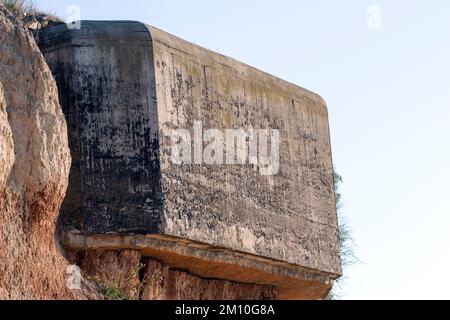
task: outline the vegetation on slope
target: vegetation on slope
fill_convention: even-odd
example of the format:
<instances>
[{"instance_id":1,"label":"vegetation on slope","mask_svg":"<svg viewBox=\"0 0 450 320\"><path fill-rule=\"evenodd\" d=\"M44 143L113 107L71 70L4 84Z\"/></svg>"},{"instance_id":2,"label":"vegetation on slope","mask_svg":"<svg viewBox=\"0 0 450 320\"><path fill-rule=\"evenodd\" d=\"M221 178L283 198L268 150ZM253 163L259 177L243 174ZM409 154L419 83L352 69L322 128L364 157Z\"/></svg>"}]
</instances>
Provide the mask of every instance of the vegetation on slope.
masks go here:
<instances>
[{"instance_id":1,"label":"vegetation on slope","mask_svg":"<svg viewBox=\"0 0 450 320\"><path fill-rule=\"evenodd\" d=\"M349 226L343 210L344 206L342 200L342 195L340 191L340 187L343 181L342 177L334 170L333 174L334 178L335 189L336 195L336 207L338 219L339 232L340 240L340 252L343 271L343 276L337 280L332 290L327 298L329 300L339 299L340 295L338 291L342 288L345 282L346 278L346 271L349 266L353 264L359 262L354 252L355 245L352 237L351 230Z\"/></svg>"}]
</instances>

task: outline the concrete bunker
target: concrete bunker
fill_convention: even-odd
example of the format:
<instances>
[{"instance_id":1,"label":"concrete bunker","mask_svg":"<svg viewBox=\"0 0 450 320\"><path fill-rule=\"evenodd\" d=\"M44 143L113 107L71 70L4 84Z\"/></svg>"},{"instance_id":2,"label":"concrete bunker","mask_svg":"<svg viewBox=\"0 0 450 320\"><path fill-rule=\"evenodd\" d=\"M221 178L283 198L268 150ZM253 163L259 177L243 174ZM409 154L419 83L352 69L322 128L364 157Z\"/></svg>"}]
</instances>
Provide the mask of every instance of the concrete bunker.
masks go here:
<instances>
[{"instance_id":1,"label":"concrete bunker","mask_svg":"<svg viewBox=\"0 0 450 320\"><path fill-rule=\"evenodd\" d=\"M61 211L59 226L63 235L63 246L75 250L138 250L142 254L204 278L274 286L279 292L279 298L295 298L316 299L325 297L334 281L341 273L329 130L326 104L320 96L230 58L210 51L142 23L130 21L81 21L81 29L69 29L63 24L43 30L39 36L39 44L58 84L60 101L67 120L72 161L69 189ZM204 127L221 130L241 128L273 129L279 131L279 168L275 175L261 175L254 165L202 164L178 165L171 162L172 130L194 128L195 122L201 122Z\"/></svg>"}]
</instances>

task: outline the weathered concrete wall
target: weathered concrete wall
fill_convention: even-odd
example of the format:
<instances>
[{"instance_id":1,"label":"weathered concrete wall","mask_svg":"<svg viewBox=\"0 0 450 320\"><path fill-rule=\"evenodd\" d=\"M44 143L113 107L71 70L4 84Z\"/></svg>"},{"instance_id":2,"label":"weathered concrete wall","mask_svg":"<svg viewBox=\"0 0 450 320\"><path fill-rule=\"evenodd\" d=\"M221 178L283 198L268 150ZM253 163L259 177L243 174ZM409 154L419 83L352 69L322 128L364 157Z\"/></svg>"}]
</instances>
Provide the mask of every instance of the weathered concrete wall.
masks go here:
<instances>
[{"instance_id":1,"label":"weathered concrete wall","mask_svg":"<svg viewBox=\"0 0 450 320\"><path fill-rule=\"evenodd\" d=\"M162 251L161 257L197 274L243 282L285 285L296 278L297 290L291 286L284 297L323 297L331 286L331 280L340 275L339 247L327 113L324 101L315 94L234 60L199 47L154 28L135 22L101 22L83 21L81 30L67 30L65 26L50 27L40 35L41 47L58 83L60 97L69 125L69 139L73 160L69 190L62 212L62 227L79 229L75 236L67 236L66 245L80 249L95 249L95 245L108 249L136 248L151 255ZM264 176L252 165L176 165L171 160L173 129L192 129L195 121L201 121L205 130L212 128L222 130L238 128L278 129L280 133L280 164L278 174ZM231 268L239 263L215 252L215 248L242 252L249 264L262 259L263 263L249 270L263 270L270 260L275 266L268 273L275 277L253 278L249 275L239 277L236 272L221 272L221 263ZM159 235L157 240L203 248L191 254L200 259L216 262L215 268L197 268L184 258L190 249L179 249L176 254L163 254L171 245L156 248L153 235ZM286 270L297 270L281 280ZM110 235L98 241L98 236Z\"/></svg>"},{"instance_id":2,"label":"weathered concrete wall","mask_svg":"<svg viewBox=\"0 0 450 320\"><path fill-rule=\"evenodd\" d=\"M128 232L138 232L147 233L158 232L161 218L161 194L160 189L157 130L156 100L151 37L144 25L137 23L84 22L81 30L67 30L65 24L51 29L42 35L40 45L53 72L59 88L61 103L68 122L69 130L69 142L73 159L68 196L63 205L61 220L64 225L75 225L89 233Z\"/></svg>"},{"instance_id":3,"label":"weathered concrete wall","mask_svg":"<svg viewBox=\"0 0 450 320\"><path fill-rule=\"evenodd\" d=\"M150 27L153 41L161 148L162 182L164 197L164 233L176 236L265 256L336 274L340 272L338 249L338 238L327 113L324 101L317 95L229 58L194 45L154 28ZM277 175L263 176L251 166L213 165L178 166L171 164L171 128L192 128L195 120L201 120L204 128L271 128L280 130L280 167Z\"/></svg>"}]
</instances>

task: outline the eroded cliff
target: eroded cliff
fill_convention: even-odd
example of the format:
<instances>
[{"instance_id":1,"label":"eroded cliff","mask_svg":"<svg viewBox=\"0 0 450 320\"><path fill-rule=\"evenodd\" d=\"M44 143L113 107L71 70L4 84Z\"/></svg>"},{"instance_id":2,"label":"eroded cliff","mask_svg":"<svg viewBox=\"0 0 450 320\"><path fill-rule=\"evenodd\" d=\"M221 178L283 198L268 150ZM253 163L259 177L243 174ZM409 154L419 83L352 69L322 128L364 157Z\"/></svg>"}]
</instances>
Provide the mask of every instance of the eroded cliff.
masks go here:
<instances>
[{"instance_id":1,"label":"eroded cliff","mask_svg":"<svg viewBox=\"0 0 450 320\"><path fill-rule=\"evenodd\" d=\"M71 160L68 146L66 123L58 101L56 84L48 67L32 36L25 28L0 5L0 299L64 299L87 298L94 292L86 288L78 291L70 291L66 284L66 268L68 264L61 254L55 239L55 226L60 207L66 191Z\"/></svg>"}]
</instances>

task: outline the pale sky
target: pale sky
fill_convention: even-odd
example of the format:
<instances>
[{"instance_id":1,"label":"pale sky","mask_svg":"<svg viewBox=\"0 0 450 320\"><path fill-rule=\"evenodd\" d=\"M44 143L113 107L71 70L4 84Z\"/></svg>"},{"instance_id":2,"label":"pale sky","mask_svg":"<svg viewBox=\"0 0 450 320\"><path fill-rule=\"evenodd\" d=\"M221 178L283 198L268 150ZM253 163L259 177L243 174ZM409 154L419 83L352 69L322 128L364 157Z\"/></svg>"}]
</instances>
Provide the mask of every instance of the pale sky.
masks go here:
<instances>
[{"instance_id":1,"label":"pale sky","mask_svg":"<svg viewBox=\"0 0 450 320\"><path fill-rule=\"evenodd\" d=\"M64 18L70 5L78 5L81 10L81 18L87 20L137 20L154 26L202 46L232 57L320 94L328 102L334 163L344 180L342 188L346 214L357 246L356 254L362 262L346 270L347 279L341 291L342 299L450 299L450 278L446 275L450 268L450 129L450 2L445 0L420 1L416 0L290 1L236 0L218 1L166 1L130 0L126 1L58 0L38 0L38 5Z\"/></svg>"}]
</instances>

